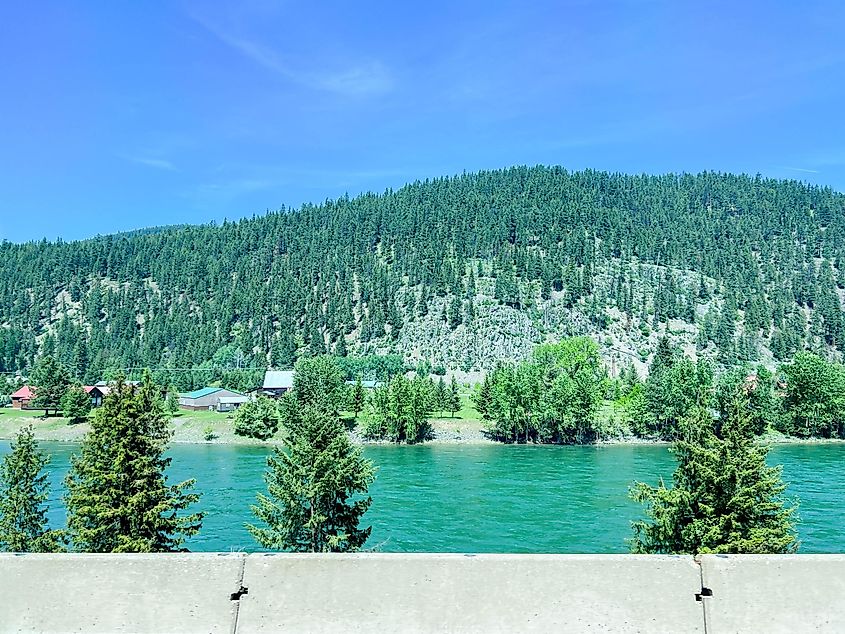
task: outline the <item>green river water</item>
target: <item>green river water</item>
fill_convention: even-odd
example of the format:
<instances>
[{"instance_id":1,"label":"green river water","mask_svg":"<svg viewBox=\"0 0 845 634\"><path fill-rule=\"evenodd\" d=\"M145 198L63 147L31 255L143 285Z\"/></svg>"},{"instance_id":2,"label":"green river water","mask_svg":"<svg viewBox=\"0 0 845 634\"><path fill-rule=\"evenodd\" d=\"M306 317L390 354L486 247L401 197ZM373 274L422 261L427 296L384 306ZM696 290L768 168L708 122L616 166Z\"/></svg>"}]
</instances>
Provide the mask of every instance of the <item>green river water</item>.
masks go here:
<instances>
[{"instance_id":1,"label":"green river water","mask_svg":"<svg viewBox=\"0 0 845 634\"><path fill-rule=\"evenodd\" d=\"M577 447L482 445L424 445L420 446L369 446L364 452L378 467L378 479L371 488L373 504L365 519L374 528L367 548L390 552L511 552L534 553L604 553L627 552L625 539L630 536L630 523L641 511L627 496L628 485L635 479L655 483L660 476L670 477L674 463L666 446L636 445ZM169 453L173 459L169 474L171 482L193 477L202 496L199 507L207 513L201 533L187 545L194 551L259 550L243 525L252 518L248 507L262 488L267 448L202 444L173 446ZM845 444L775 445L770 454L771 464L784 464L784 477L790 484L788 495L799 497L801 553L845 552L845 469ZM61 483L77 445L43 442L40 447L52 456L50 468L53 491L51 522L62 525L65 511L60 507ZM0 455L8 452L9 443L0 441Z\"/></svg>"}]
</instances>

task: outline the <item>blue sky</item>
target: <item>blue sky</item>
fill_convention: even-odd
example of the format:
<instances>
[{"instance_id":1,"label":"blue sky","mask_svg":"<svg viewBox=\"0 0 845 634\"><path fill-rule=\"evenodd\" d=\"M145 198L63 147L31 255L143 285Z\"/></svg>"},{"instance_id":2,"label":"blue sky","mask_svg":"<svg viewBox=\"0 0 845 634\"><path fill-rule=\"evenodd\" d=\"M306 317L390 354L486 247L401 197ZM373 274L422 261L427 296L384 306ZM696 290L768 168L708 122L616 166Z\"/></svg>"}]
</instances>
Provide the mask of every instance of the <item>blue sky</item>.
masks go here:
<instances>
[{"instance_id":1,"label":"blue sky","mask_svg":"<svg viewBox=\"0 0 845 634\"><path fill-rule=\"evenodd\" d=\"M287 205L397 186L412 180L487 168L540 163L631 172L723 170L799 179L845 189L845 2L763 0L739 2L616 1L524 2L238 2L49 0L37 3L8 2L0 10L0 228L0 240L72 239L148 226L239 218Z\"/></svg>"}]
</instances>

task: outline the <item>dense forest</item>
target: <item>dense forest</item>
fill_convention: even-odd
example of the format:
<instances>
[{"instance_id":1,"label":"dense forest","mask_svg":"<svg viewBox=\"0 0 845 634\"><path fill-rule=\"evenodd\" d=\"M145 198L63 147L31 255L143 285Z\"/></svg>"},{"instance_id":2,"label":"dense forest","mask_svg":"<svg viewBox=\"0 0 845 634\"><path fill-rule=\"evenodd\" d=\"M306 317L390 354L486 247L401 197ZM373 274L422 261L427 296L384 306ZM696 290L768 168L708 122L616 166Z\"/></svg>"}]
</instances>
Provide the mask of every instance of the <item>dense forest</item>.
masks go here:
<instances>
[{"instance_id":1,"label":"dense forest","mask_svg":"<svg viewBox=\"0 0 845 634\"><path fill-rule=\"evenodd\" d=\"M0 243L0 371L28 373L39 355L53 355L85 381L94 381L115 368L213 368L218 373L246 368L289 367L301 356L324 353L399 354L410 364L420 363L467 372L492 370L499 361L526 359L537 344L574 335L592 335L613 374L631 362L644 371L662 335L689 355L724 366L747 362L773 366L805 348L839 360L845 341L842 311L845 235L845 195L803 183L717 173L639 176L538 166L522 167L416 182L398 190L330 201L220 225L182 226L99 237L77 242ZM181 378L182 389L197 381Z\"/></svg>"}]
</instances>

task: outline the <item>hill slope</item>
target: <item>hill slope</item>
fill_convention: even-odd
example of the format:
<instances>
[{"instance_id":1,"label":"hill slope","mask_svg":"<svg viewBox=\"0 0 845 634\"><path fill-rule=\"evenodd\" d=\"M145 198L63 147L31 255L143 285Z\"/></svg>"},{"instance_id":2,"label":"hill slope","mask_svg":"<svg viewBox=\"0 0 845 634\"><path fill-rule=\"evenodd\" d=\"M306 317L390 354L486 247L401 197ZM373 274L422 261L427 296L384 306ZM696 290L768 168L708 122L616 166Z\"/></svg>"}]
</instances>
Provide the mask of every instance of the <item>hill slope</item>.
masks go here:
<instances>
[{"instance_id":1,"label":"hill slope","mask_svg":"<svg viewBox=\"0 0 845 634\"><path fill-rule=\"evenodd\" d=\"M538 166L492 171L415 183L381 195L367 194L216 226L175 227L68 243L1 244L0 253L0 371L26 371L38 353L53 352L91 381L111 367L286 366L305 351L394 352L466 372L488 369L499 360L520 358L537 342L570 334L594 334L611 364L645 361L659 333L667 332L689 351L727 362L742 359L772 362L806 346L838 355L843 347L842 304L845 195L803 183L723 174L636 176Z\"/></svg>"}]
</instances>

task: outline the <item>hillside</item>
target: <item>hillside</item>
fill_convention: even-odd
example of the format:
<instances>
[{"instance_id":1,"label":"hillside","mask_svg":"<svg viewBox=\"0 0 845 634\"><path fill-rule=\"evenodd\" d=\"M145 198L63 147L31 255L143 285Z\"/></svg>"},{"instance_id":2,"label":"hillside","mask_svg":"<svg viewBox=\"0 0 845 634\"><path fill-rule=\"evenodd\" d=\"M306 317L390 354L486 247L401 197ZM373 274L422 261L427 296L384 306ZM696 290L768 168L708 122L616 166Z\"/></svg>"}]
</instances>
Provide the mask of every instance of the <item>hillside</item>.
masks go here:
<instances>
[{"instance_id":1,"label":"hillside","mask_svg":"<svg viewBox=\"0 0 845 634\"><path fill-rule=\"evenodd\" d=\"M537 342L577 334L594 335L611 367L646 362L659 334L666 333L689 352L722 362L759 361L770 365L804 347L838 357L843 349L843 250L845 246L845 195L803 183L724 174L636 176L538 166L477 173L413 183L395 191L336 200L222 225L166 227L69 243L1 244L0 253L0 371L27 371L36 355L51 351L88 381L115 367L286 367L300 354L322 351L349 353L398 352L410 362L426 359L436 366L472 373L489 369L499 360L523 358Z\"/></svg>"}]
</instances>

